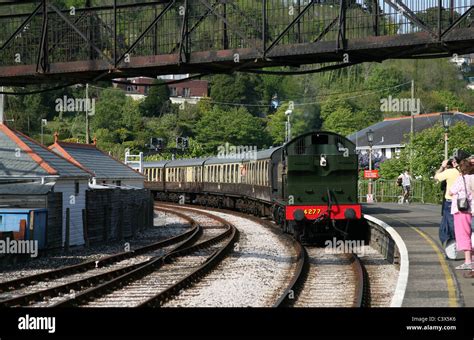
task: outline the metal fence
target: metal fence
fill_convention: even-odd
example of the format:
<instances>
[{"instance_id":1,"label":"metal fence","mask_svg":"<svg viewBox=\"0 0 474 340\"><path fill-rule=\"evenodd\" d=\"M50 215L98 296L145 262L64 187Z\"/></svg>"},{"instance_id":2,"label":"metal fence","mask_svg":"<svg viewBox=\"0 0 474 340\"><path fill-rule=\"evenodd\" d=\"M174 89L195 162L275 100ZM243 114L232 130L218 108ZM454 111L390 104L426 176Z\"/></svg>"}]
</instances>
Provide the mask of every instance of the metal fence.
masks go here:
<instances>
[{"instance_id":1,"label":"metal fence","mask_svg":"<svg viewBox=\"0 0 474 340\"><path fill-rule=\"evenodd\" d=\"M427 203L440 203L442 198L442 193L439 184L432 181L421 181L417 180L411 182L410 202ZM374 196L374 200L377 202L394 202L403 203L403 188L397 185L397 180L387 180L379 179L372 182L372 192ZM359 188L359 202L367 202L367 197L369 184L369 180L359 180L358 186Z\"/></svg>"}]
</instances>

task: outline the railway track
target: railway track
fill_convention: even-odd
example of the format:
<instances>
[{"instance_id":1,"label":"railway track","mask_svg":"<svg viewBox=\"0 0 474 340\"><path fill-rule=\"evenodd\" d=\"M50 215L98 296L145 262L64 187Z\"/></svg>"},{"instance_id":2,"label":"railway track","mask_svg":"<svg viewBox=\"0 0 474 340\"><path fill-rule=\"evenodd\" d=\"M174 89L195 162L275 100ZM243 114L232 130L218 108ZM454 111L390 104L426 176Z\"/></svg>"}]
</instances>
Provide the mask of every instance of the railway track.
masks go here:
<instances>
[{"instance_id":1,"label":"railway track","mask_svg":"<svg viewBox=\"0 0 474 340\"><path fill-rule=\"evenodd\" d=\"M350 307L354 308L367 307L370 305L370 288L368 276L363 264L359 257L355 253L333 254L328 254L325 249L305 247L304 251L305 255L301 265L302 270L299 277L295 280L295 284L291 290L286 292L287 296L279 306L308 307Z\"/></svg>"},{"instance_id":2,"label":"railway track","mask_svg":"<svg viewBox=\"0 0 474 340\"><path fill-rule=\"evenodd\" d=\"M221 232L216 235L215 227L206 227L200 226L200 238L192 244L157 258L134 270L114 279L88 289L80 293L52 305L53 307L63 306L76 307L80 306L87 307L158 307L184 289L199 280L218 264L232 248L234 242L238 236L238 232L236 228L225 221L209 214L207 217L219 222L221 226Z\"/></svg>"},{"instance_id":3,"label":"railway track","mask_svg":"<svg viewBox=\"0 0 474 340\"><path fill-rule=\"evenodd\" d=\"M250 306L259 307L269 307L282 305L286 303L287 291L291 291L296 284L303 269L304 259L304 248L292 238L282 233L271 220L261 218L245 213L230 210L196 206L189 206L197 211L205 210L223 216L227 219L233 219L237 225L241 234L240 249L234 253L232 258L226 259L226 265L211 275L208 282L201 282L198 288L182 293L179 299L165 306L185 306L190 307L209 306L246 307ZM166 202L160 202L160 206L172 209L180 209L182 205ZM261 280L268 283L260 286L261 290L255 291L255 286L251 284L252 280ZM224 301L228 289L236 291ZM199 296L201 294L205 295L212 293L208 301ZM252 272L251 278L246 276L240 268L245 268L245 272ZM288 263L286 269L279 269L284 261ZM270 262L261 261L257 263L253 261L260 258ZM239 295L242 290L248 292L243 296ZM273 285L273 290L268 291L268 287ZM275 275L265 275L273 271ZM240 300L236 301L235 296L239 296ZM209 301L214 301L215 305L211 304ZM282 243L278 248L277 243Z\"/></svg>"},{"instance_id":4,"label":"railway track","mask_svg":"<svg viewBox=\"0 0 474 340\"><path fill-rule=\"evenodd\" d=\"M201 227L191 218L184 214L165 209L160 210L176 215L186 221L190 226L189 230L178 235L126 252L111 255L95 261L88 261L75 265L63 267L50 271L0 283L0 307L26 306L47 304L52 298L76 292L88 287L112 280L138 268L160 256L184 248L195 241L201 232Z\"/></svg>"},{"instance_id":5,"label":"railway track","mask_svg":"<svg viewBox=\"0 0 474 340\"><path fill-rule=\"evenodd\" d=\"M352 307L356 308L370 306L370 287L367 272L362 261L355 253L339 254L326 254L325 248L313 248L305 247L291 238L296 256L296 262L293 272L283 293L277 297L273 307ZM263 220L255 216L239 212L231 211L234 215L241 216L274 229L275 225L270 220ZM169 208L176 208L177 205L160 202L160 205ZM224 210L206 207L207 210L219 212ZM334 294L334 287L338 287L337 292Z\"/></svg>"}]
</instances>

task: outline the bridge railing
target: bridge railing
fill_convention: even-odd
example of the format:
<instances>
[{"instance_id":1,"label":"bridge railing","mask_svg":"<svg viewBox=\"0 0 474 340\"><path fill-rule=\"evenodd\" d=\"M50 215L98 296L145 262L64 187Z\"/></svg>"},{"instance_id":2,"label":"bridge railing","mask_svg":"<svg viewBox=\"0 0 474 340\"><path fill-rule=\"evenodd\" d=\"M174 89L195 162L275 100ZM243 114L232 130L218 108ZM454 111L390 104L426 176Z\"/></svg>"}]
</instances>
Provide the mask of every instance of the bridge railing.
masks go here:
<instances>
[{"instance_id":1,"label":"bridge railing","mask_svg":"<svg viewBox=\"0 0 474 340\"><path fill-rule=\"evenodd\" d=\"M37 65L46 67L51 63L90 60L102 60L112 65L125 65L127 56L142 56L184 54L199 52L246 48L258 51L257 55L267 56L275 46L321 42L337 41L337 49L343 50L347 39L377 36L400 35L425 31L439 40L454 27L467 27L472 25L472 0L353 0L298 1L270 0L168 0L111 6L112 1L104 1L104 5L87 8L60 7L44 0L27 5L10 6L9 12L4 10L8 6L0 6L0 65Z\"/></svg>"},{"instance_id":2,"label":"bridge railing","mask_svg":"<svg viewBox=\"0 0 474 340\"><path fill-rule=\"evenodd\" d=\"M410 199L412 202L423 203L440 203L442 199L442 193L439 184L433 181L426 181L416 180L411 182L411 190ZM374 200L378 202L400 202L403 196L403 188L397 185L397 180L387 180L379 179L372 181L372 192L374 196ZM369 180L359 180L358 186L359 188L359 202L367 202L367 197L369 184Z\"/></svg>"}]
</instances>

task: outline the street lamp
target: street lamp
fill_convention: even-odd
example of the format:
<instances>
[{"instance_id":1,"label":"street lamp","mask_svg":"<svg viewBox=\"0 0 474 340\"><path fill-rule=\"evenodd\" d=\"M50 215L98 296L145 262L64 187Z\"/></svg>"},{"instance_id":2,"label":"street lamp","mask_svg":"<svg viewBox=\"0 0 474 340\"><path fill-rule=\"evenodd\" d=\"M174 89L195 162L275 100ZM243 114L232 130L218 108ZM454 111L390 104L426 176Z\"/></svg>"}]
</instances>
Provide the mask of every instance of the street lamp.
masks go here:
<instances>
[{"instance_id":1,"label":"street lamp","mask_svg":"<svg viewBox=\"0 0 474 340\"><path fill-rule=\"evenodd\" d=\"M374 139L374 134L372 130L370 129L369 129L366 134L367 136L367 140L369 148L369 171L373 170L372 169L372 150ZM367 201L373 201L372 190L372 178L369 178L368 189Z\"/></svg>"},{"instance_id":2,"label":"street lamp","mask_svg":"<svg viewBox=\"0 0 474 340\"><path fill-rule=\"evenodd\" d=\"M291 127L290 118L293 112L293 111L289 109L289 110L286 111L285 114L287 116L286 129L286 142L289 142L291 139Z\"/></svg>"},{"instance_id":3,"label":"street lamp","mask_svg":"<svg viewBox=\"0 0 474 340\"><path fill-rule=\"evenodd\" d=\"M441 112L443 126L445 130L444 141L445 139L445 160L449 159L448 158L448 153L449 129L451 125L453 116L453 113L448 111L446 107L446 112Z\"/></svg>"}]
</instances>

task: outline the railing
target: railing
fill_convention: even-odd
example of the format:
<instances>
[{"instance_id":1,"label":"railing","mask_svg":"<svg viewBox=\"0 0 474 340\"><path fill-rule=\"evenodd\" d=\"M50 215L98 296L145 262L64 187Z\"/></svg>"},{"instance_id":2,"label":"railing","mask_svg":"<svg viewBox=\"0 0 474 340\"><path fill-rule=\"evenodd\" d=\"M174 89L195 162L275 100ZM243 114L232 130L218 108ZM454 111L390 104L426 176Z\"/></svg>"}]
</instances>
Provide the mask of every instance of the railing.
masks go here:
<instances>
[{"instance_id":1,"label":"railing","mask_svg":"<svg viewBox=\"0 0 474 340\"><path fill-rule=\"evenodd\" d=\"M411 182L410 202L427 203L440 203L442 199L442 193L439 184L433 181L423 181L417 180ZM379 202L394 202L403 203L403 188L397 185L397 180L387 180L379 179L372 182L372 192L374 196L374 201ZM359 202L366 202L367 198L369 182L368 180L359 180Z\"/></svg>"},{"instance_id":2,"label":"railing","mask_svg":"<svg viewBox=\"0 0 474 340\"><path fill-rule=\"evenodd\" d=\"M129 166L135 170L140 171L138 172L143 173L143 152L140 152L140 153L136 155L130 154L130 152L127 148L125 155L125 158L124 163Z\"/></svg>"},{"instance_id":3,"label":"railing","mask_svg":"<svg viewBox=\"0 0 474 340\"><path fill-rule=\"evenodd\" d=\"M455 28L471 27L472 0L357 0L353 1L339 0L312 1L308 0L289 1L277 0L229 0L225 1L209 0L168 0L136 3L125 5L107 5L84 8L57 6L51 1L42 0L27 6L28 10L23 9L24 5L11 5L15 14L6 14L0 10L0 65L24 65L35 64L46 71L49 63L85 60L104 60L115 66L126 65L128 56L144 56L229 49L250 48L258 50L264 58L277 45L337 41L337 48L344 48L345 39L400 35L424 31L440 40Z\"/></svg>"}]
</instances>

